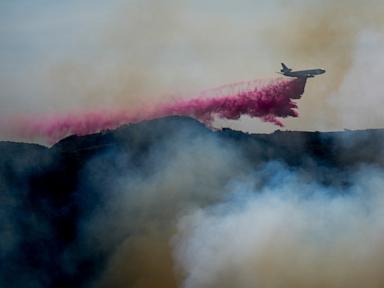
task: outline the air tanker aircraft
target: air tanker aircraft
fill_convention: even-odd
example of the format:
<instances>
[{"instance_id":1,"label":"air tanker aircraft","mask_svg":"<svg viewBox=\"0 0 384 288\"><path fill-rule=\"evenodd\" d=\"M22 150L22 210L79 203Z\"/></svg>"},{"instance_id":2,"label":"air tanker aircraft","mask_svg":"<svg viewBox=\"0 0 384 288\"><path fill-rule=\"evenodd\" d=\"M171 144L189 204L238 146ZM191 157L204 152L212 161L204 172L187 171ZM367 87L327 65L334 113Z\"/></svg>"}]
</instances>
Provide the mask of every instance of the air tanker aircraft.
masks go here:
<instances>
[{"instance_id":1,"label":"air tanker aircraft","mask_svg":"<svg viewBox=\"0 0 384 288\"><path fill-rule=\"evenodd\" d=\"M288 68L283 62L282 64L281 62L282 68L279 73L285 76L299 78L312 78L316 75L318 75L322 74L326 72L324 69L312 69L308 70L292 71L292 69Z\"/></svg>"}]
</instances>

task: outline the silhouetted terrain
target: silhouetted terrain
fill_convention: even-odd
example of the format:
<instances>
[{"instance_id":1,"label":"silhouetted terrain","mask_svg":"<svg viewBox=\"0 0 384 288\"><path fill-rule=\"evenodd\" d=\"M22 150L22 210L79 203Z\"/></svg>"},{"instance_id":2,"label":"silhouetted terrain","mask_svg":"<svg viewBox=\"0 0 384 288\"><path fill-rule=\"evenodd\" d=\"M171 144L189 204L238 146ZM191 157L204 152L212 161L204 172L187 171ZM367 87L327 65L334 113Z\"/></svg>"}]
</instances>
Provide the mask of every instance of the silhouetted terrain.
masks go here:
<instances>
[{"instance_id":1,"label":"silhouetted terrain","mask_svg":"<svg viewBox=\"0 0 384 288\"><path fill-rule=\"evenodd\" d=\"M333 133L303 132L278 132L268 135L252 135L225 129L221 131L211 131L197 121L187 118L171 117L122 127L116 130L82 137L73 136L65 139L50 148L32 144L0 142L0 231L1 235L0 252L0 287L77 287L98 284L117 245L142 229L146 219L160 217L165 213L171 218L182 210L181 206L172 206L176 214L162 210L160 216L144 202L138 201L137 207L126 209L127 216L137 220L134 225L120 226L114 220L114 214L119 208L109 210L102 207L109 196L117 197L118 190L105 191L123 180L144 183L168 167L175 157L194 157L197 150L190 148L216 145L230 150L233 154L225 165L236 165L236 173L225 171L214 184L210 175L219 168L210 166L209 152L206 157L207 164L200 167L195 186L187 187L194 196L194 190L204 186L216 191L225 186L232 178L251 173L268 163L277 162L300 175L308 182L315 181L325 186L344 188L351 185L351 172L363 166L383 167L384 161L382 150L384 146L384 130L350 131ZM95 214L101 219L111 219L104 223L102 233L92 233L88 228ZM190 202L212 204L222 196L208 193L196 199L191 196ZM174 177L180 177L188 172L188 160L184 162L185 168L176 170ZM112 235L116 229L121 232L108 239L108 246L100 238ZM137 265L137 257L130 255L127 265ZM138 272L131 272L129 283L135 283ZM260 187L265 180L269 175L260 174ZM226 153L211 157L226 157ZM174 201L174 194L166 201ZM141 188L137 188L134 193L140 193ZM139 211L141 206L148 210ZM176 189L183 190L183 184ZM238 164L236 159L242 159ZM149 278L152 272L148 271Z\"/></svg>"}]
</instances>

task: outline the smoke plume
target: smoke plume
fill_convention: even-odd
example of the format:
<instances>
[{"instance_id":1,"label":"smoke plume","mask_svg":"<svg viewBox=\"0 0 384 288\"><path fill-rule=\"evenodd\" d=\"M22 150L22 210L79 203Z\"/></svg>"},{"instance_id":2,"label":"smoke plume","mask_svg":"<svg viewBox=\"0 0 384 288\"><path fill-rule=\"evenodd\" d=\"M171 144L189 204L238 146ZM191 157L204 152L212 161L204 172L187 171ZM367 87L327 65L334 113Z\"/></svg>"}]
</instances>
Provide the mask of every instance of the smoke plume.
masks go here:
<instances>
[{"instance_id":1,"label":"smoke plume","mask_svg":"<svg viewBox=\"0 0 384 288\"><path fill-rule=\"evenodd\" d=\"M323 186L319 183L310 181L305 182L299 173L275 163L271 163L247 180L233 183L232 195L219 204L193 211L179 221L178 234L174 240L176 261L180 266L185 277L183 287L189 288L197 287L381 287L384 282L382 270L384 252L383 241L384 224L382 211L384 207L383 186L383 170L365 167L352 174L354 181L350 187L343 189ZM263 187L257 189L256 179L266 173L273 173Z\"/></svg>"},{"instance_id":2,"label":"smoke plume","mask_svg":"<svg viewBox=\"0 0 384 288\"><path fill-rule=\"evenodd\" d=\"M0 1L0 139L14 139L56 144L49 148L35 145L0 142L0 287L133 287L137 288L252 287L332 287L384 287L384 170L384 131L325 133L297 133L277 132L271 135L251 135L230 130L213 131L202 125L218 127L217 123L245 131L259 132L263 124L271 131L282 125L289 130L309 130L362 129L384 127L382 82L384 39L384 0L359 0L183 1L170 0L40 1ZM293 69L324 68L328 72L310 81L271 78L282 60ZM196 93L191 92L241 79L261 78L270 79L238 83ZM100 131L104 133L64 139L67 135L84 135ZM297 112L296 99L300 99L300 119ZM106 131L127 123L132 124L113 131Z\"/></svg>"},{"instance_id":3,"label":"smoke plume","mask_svg":"<svg viewBox=\"0 0 384 288\"><path fill-rule=\"evenodd\" d=\"M383 287L383 198L384 158L381 150L384 140L384 131L351 132L322 134L314 133L279 132L272 135L251 135L229 130L213 131L191 118L171 117L124 126L116 131L80 137L70 137L49 148L28 144L0 143L3 153L0 163L1 214L0 227L4 235L0 248L0 286L19 287L28 283L33 287L145 287L325 287Z\"/></svg>"}]
</instances>

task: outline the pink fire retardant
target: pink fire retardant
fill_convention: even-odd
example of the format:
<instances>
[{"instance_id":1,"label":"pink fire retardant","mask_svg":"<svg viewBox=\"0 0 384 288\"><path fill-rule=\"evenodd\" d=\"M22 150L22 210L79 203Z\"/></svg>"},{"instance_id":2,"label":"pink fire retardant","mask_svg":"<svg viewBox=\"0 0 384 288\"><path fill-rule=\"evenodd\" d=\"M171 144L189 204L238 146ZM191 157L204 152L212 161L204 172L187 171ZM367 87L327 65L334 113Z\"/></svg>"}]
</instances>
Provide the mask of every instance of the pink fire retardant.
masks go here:
<instances>
[{"instance_id":1,"label":"pink fire retardant","mask_svg":"<svg viewBox=\"0 0 384 288\"><path fill-rule=\"evenodd\" d=\"M243 115L258 117L264 121L273 123L279 126L284 126L278 118L293 117L298 117L297 106L293 99L299 99L305 89L306 79L297 79L277 78L270 80L259 80L237 83L203 91L189 99L178 100L153 107L146 107L132 111L127 109L103 110L80 113L76 115L69 114L50 117L43 117L36 119L19 119L15 132L23 137L46 139L49 143L53 144L69 135L85 135L119 127L124 124L137 122L175 115L192 117L210 126L215 117L227 119L238 119Z\"/></svg>"}]
</instances>

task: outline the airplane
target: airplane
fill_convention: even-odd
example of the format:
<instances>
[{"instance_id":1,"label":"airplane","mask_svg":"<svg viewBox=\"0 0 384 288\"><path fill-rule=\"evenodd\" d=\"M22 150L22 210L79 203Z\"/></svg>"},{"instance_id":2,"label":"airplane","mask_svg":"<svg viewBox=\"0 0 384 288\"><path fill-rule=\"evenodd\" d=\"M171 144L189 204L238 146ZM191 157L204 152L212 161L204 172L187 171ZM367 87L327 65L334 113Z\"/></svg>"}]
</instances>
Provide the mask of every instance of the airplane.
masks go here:
<instances>
[{"instance_id":1,"label":"airplane","mask_svg":"<svg viewBox=\"0 0 384 288\"><path fill-rule=\"evenodd\" d=\"M283 62L282 64L281 62L282 68L279 73L285 76L291 77L302 78L312 78L316 75L318 75L322 74L326 72L324 69L312 69L308 70L292 71L292 69L288 68Z\"/></svg>"}]
</instances>

